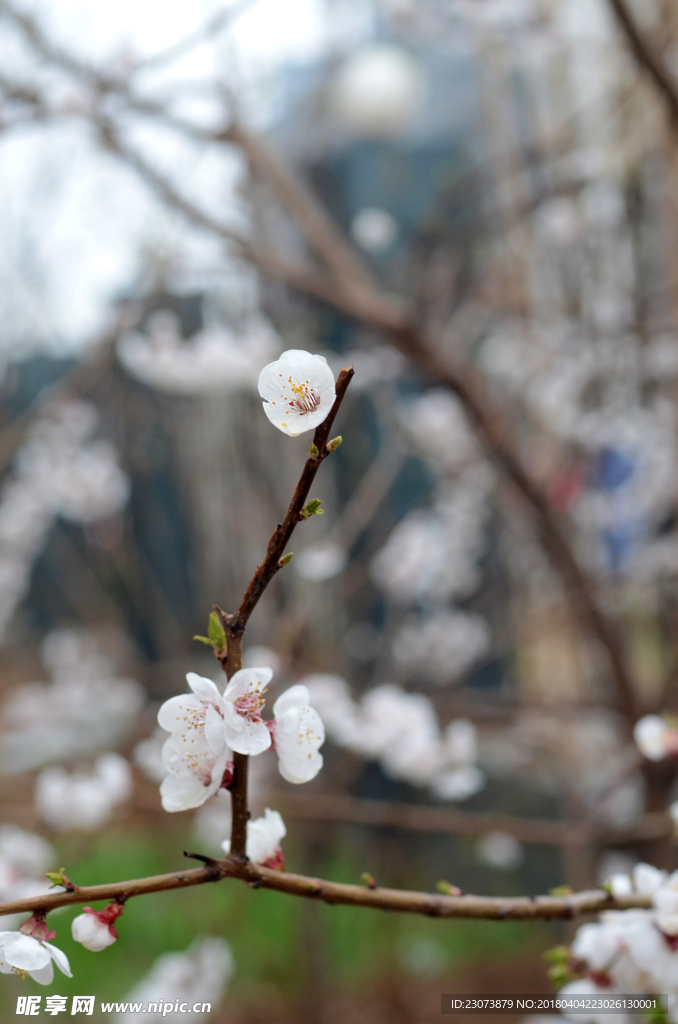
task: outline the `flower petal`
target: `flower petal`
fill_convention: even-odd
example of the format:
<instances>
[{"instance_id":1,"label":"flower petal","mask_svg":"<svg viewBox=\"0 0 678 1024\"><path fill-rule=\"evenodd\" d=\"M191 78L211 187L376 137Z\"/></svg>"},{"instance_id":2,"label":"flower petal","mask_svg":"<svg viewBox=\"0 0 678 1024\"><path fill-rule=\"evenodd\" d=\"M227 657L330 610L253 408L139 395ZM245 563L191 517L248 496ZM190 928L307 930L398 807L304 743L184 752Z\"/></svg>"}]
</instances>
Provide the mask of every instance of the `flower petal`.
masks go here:
<instances>
[{"instance_id":1,"label":"flower petal","mask_svg":"<svg viewBox=\"0 0 678 1024\"><path fill-rule=\"evenodd\" d=\"M226 731L227 742L232 750L242 754L257 755L268 749L271 745L271 736L267 726L262 722L250 722L238 715L244 726L241 732L234 732L227 724Z\"/></svg>"},{"instance_id":2,"label":"flower petal","mask_svg":"<svg viewBox=\"0 0 678 1024\"><path fill-rule=\"evenodd\" d=\"M39 984L48 985L53 982L54 974L53 961L50 959L45 967L34 971L29 972L30 977Z\"/></svg>"},{"instance_id":3,"label":"flower petal","mask_svg":"<svg viewBox=\"0 0 678 1024\"><path fill-rule=\"evenodd\" d=\"M231 678L224 694L224 700L233 702L238 697L250 692L257 691L261 692L273 677L273 671L267 667L253 667L239 670Z\"/></svg>"},{"instance_id":4,"label":"flower petal","mask_svg":"<svg viewBox=\"0 0 678 1024\"><path fill-rule=\"evenodd\" d=\"M209 704L207 707L205 720L204 733L205 739L210 748L218 755L222 753L226 745L225 734L225 723L223 715L219 713L213 705Z\"/></svg>"},{"instance_id":5,"label":"flower petal","mask_svg":"<svg viewBox=\"0 0 678 1024\"><path fill-rule=\"evenodd\" d=\"M310 705L311 701L308 688L302 684L296 684L285 691L277 699L273 707L273 714L276 719L284 714L289 708L293 707Z\"/></svg>"},{"instance_id":6,"label":"flower petal","mask_svg":"<svg viewBox=\"0 0 678 1024\"><path fill-rule=\"evenodd\" d=\"M160 792L163 809L168 812L172 813L191 809L201 805L211 794L209 788L202 785L199 780L193 776L180 778L175 775L168 775L161 784Z\"/></svg>"},{"instance_id":7,"label":"flower petal","mask_svg":"<svg viewBox=\"0 0 678 1024\"><path fill-rule=\"evenodd\" d=\"M183 694L171 698L164 702L158 712L157 721L162 728L171 733L182 731L191 726L204 716L205 708L199 698L191 694Z\"/></svg>"},{"instance_id":8,"label":"flower petal","mask_svg":"<svg viewBox=\"0 0 678 1024\"><path fill-rule=\"evenodd\" d=\"M286 781L296 784L301 784L312 780L319 772L323 765L323 757L317 750L307 755L305 760L295 761L293 766L279 758L279 771L281 775Z\"/></svg>"},{"instance_id":9,"label":"flower petal","mask_svg":"<svg viewBox=\"0 0 678 1024\"><path fill-rule=\"evenodd\" d=\"M62 951L48 942L43 943L44 948L48 950L52 958L62 972L68 977L72 977L72 975L68 959Z\"/></svg>"},{"instance_id":10,"label":"flower petal","mask_svg":"<svg viewBox=\"0 0 678 1024\"><path fill-rule=\"evenodd\" d=\"M37 970L45 966L49 961L50 955L44 945L37 940L27 935L17 932L12 939L7 940L4 944L4 961L19 969L26 971Z\"/></svg>"},{"instance_id":11,"label":"flower petal","mask_svg":"<svg viewBox=\"0 0 678 1024\"><path fill-rule=\"evenodd\" d=\"M185 676L189 686L198 697L199 699L219 706L222 699L216 684L211 680L205 677L202 677L192 672L190 672Z\"/></svg>"}]
</instances>

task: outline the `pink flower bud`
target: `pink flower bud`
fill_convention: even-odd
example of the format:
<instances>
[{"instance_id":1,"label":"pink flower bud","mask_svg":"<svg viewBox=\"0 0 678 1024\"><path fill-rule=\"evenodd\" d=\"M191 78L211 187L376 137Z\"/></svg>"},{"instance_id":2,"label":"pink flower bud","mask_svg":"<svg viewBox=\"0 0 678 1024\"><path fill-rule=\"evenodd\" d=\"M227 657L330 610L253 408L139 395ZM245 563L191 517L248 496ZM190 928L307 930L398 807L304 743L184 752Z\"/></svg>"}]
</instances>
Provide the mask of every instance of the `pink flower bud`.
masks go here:
<instances>
[{"instance_id":1,"label":"pink flower bud","mask_svg":"<svg viewBox=\"0 0 678 1024\"><path fill-rule=\"evenodd\" d=\"M123 904L113 902L99 912L90 907L85 907L83 913L72 921L72 935L75 941L82 943L87 949L97 952L113 944L118 937L118 932L113 923L124 910Z\"/></svg>"}]
</instances>

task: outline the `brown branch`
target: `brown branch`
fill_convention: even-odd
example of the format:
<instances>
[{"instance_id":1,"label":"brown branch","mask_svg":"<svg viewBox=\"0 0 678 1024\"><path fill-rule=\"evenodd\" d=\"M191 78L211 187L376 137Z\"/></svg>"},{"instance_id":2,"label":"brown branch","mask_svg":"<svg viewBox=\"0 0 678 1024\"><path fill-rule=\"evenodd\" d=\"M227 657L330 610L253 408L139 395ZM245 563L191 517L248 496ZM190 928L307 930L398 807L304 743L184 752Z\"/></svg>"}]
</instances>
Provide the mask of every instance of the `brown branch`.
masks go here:
<instances>
[{"instance_id":1,"label":"brown branch","mask_svg":"<svg viewBox=\"0 0 678 1024\"><path fill-rule=\"evenodd\" d=\"M24 912L49 911L59 908L104 900L120 899L212 882L225 878L236 878L255 888L265 888L301 897L319 900L326 903L368 907L437 917L476 918L495 920L571 919L612 909L648 908L652 906L650 897L640 895L614 898L602 889L562 896L517 897L449 896L412 891L344 884L260 867L231 855L222 860L211 860L205 867L105 885L78 888L76 892L66 892L24 898L0 903L0 915Z\"/></svg>"},{"instance_id":2,"label":"brown branch","mask_svg":"<svg viewBox=\"0 0 678 1024\"><path fill-rule=\"evenodd\" d=\"M629 46L641 68L647 72L661 95L667 107L674 129L678 129L678 85L667 68L660 54L656 52L639 27L625 0L608 0L617 21L623 31Z\"/></svg>"},{"instance_id":3,"label":"brown branch","mask_svg":"<svg viewBox=\"0 0 678 1024\"><path fill-rule=\"evenodd\" d=\"M461 365L439 354L440 342L429 337L413 323L396 301L370 288L327 278L304 267L290 266L284 260L264 253L179 195L177 189L122 143L110 127L105 131L109 145L131 164L164 199L194 222L238 244L241 253L263 271L332 306L340 312L387 334L409 358L432 373L457 394L490 455L522 496L533 517L543 546L568 591L577 591L580 612L590 634L605 651L616 691L618 708L630 723L637 718L636 698L622 640L617 625L602 608L597 598L594 584L578 562L561 520L551 508L545 494L522 462L508 418L490 395L480 375L471 367ZM308 202L315 205L315 200L308 195Z\"/></svg>"},{"instance_id":4,"label":"brown branch","mask_svg":"<svg viewBox=\"0 0 678 1024\"><path fill-rule=\"evenodd\" d=\"M246 155L253 170L269 183L304 235L339 280L372 291L376 289L372 276L352 247L337 229L331 217L321 204L308 201L309 190L262 138L250 134L235 122L215 138L236 144Z\"/></svg>"},{"instance_id":5,"label":"brown branch","mask_svg":"<svg viewBox=\"0 0 678 1024\"><path fill-rule=\"evenodd\" d=\"M282 566L281 558L292 533L302 518L302 513L312 484L321 464L331 451L327 448L330 432L354 373L353 367L341 369L335 387L335 400L327 417L315 430L311 448L283 521L274 530L269 540L265 557L256 570L245 592L238 610L233 614L226 613L219 606L215 606L224 626L227 640L226 655L217 656L229 679L242 667L242 640L248 619L271 580ZM234 757L234 775L231 790L232 824L231 829L231 856L246 860L247 822L249 818L247 796L248 756L235 752Z\"/></svg>"}]
</instances>

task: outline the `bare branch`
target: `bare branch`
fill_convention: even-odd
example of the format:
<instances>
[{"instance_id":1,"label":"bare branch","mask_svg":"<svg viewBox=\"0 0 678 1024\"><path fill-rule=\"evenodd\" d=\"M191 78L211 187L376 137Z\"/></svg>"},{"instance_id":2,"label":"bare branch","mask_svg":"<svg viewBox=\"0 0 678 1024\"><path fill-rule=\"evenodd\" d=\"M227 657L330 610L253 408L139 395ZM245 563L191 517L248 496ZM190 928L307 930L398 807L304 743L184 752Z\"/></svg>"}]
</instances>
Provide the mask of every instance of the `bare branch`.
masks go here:
<instances>
[{"instance_id":1,"label":"bare branch","mask_svg":"<svg viewBox=\"0 0 678 1024\"><path fill-rule=\"evenodd\" d=\"M646 71L665 101L674 129L678 129L678 85L667 68L660 54L655 51L640 29L625 0L609 0L610 6L640 67Z\"/></svg>"},{"instance_id":2,"label":"bare branch","mask_svg":"<svg viewBox=\"0 0 678 1024\"><path fill-rule=\"evenodd\" d=\"M74 891L31 897L0 903L0 915L24 912L50 911L61 907L136 896L212 882L225 878L237 878L254 888L264 888L334 904L359 906L439 917L499 920L572 919L612 909L650 908L652 899L643 895L615 898L605 891L597 890L561 896L518 897L450 896L403 890L345 884L255 866L246 860L231 855L222 860L211 860L205 867L105 885L78 888Z\"/></svg>"}]
</instances>

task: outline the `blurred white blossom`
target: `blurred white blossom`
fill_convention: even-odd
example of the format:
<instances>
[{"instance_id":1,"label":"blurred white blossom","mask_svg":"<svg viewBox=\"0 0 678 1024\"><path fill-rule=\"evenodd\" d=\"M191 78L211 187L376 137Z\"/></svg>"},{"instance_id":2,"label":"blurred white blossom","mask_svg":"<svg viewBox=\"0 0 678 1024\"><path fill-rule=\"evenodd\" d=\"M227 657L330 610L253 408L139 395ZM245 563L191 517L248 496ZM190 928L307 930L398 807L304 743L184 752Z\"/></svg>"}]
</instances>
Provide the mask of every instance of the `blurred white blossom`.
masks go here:
<instances>
[{"instance_id":1,"label":"blurred white blossom","mask_svg":"<svg viewBox=\"0 0 678 1024\"><path fill-rule=\"evenodd\" d=\"M524 852L522 844L511 834L499 830L486 833L476 842L476 852L479 859L489 867L505 870L511 870L517 868L524 859Z\"/></svg>"},{"instance_id":2,"label":"blurred white blossom","mask_svg":"<svg viewBox=\"0 0 678 1024\"><path fill-rule=\"evenodd\" d=\"M261 369L279 349L280 341L272 327L261 315L251 316L235 333L213 324L187 341L182 338L178 317L171 310L158 310L150 319L146 334L132 333L123 336L118 345L119 358L127 370L138 379L161 391L186 395L255 386Z\"/></svg>"},{"instance_id":3,"label":"blurred white blossom","mask_svg":"<svg viewBox=\"0 0 678 1024\"><path fill-rule=\"evenodd\" d=\"M128 1011L120 1012L113 1018L116 1024L159 1024L164 1021L198 1024L209 1016L208 1011L191 1011L195 1004L208 1003L215 1009L224 993L233 972L233 959L229 944L223 939L215 935L196 939L186 951L167 953L158 958L148 974L127 993L126 1002L144 1004L144 1010L140 1012ZM165 1013L164 1008L175 1004L188 1003L189 1012L173 1011ZM160 1004L157 1012L146 1012L146 1006L150 1003Z\"/></svg>"},{"instance_id":4,"label":"blurred white blossom","mask_svg":"<svg viewBox=\"0 0 678 1024\"><path fill-rule=\"evenodd\" d=\"M490 637L488 625L483 618L460 611L440 611L423 618L412 616L404 620L396 634L393 643L393 652L395 663L409 674L421 680L443 685L449 684L473 665L489 649Z\"/></svg>"},{"instance_id":5,"label":"blurred white blossom","mask_svg":"<svg viewBox=\"0 0 678 1024\"><path fill-rule=\"evenodd\" d=\"M678 757L678 722L671 724L663 718L657 715L646 715L635 723L633 731L634 739L639 750L648 760L659 761L668 756Z\"/></svg>"},{"instance_id":6,"label":"blurred white blossom","mask_svg":"<svg viewBox=\"0 0 678 1024\"><path fill-rule=\"evenodd\" d=\"M442 799L456 800L468 798L484 786L484 775L475 763L477 757L476 732L472 722L461 719L449 723L442 736L434 708L426 695L408 693L389 683L369 690L358 704L352 698L346 682L340 676L320 675L307 676L303 681L334 742L366 759L379 761L387 774L415 785L428 787Z\"/></svg>"},{"instance_id":7,"label":"blurred white blossom","mask_svg":"<svg viewBox=\"0 0 678 1024\"><path fill-rule=\"evenodd\" d=\"M109 659L102 654L94 638L89 633L70 630L55 630L46 636L42 651L43 662L52 676L50 683L29 683L15 689L2 708L2 731L0 735L0 766L4 772L23 772L52 761L77 760L114 745L127 735L145 702L144 690L136 681L117 676Z\"/></svg>"},{"instance_id":8,"label":"blurred white blossom","mask_svg":"<svg viewBox=\"0 0 678 1024\"><path fill-rule=\"evenodd\" d=\"M102 754L96 761L93 771L68 773L62 766L56 766L43 769L36 781L36 807L43 820L56 830L65 831L72 829L95 830L109 820L116 808L127 800L131 792L132 783L130 767L126 759L115 753Z\"/></svg>"},{"instance_id":9,"label":"blurred white blossom","mask_svg":"<svg viewBox=\"0 0 678 1024\"><path fill-rule=\"evenodd\" d=\"M33 563L43 547L54 518L61 517L72 522L85 524L113 515L125 504L129 493L128 478L118 465L116 449L108 441L91 439L98 421L95 407L85 401L69 401L57 406L33 423L28 437L15 456L12 475L0 491L0 640L5 635L17 606L28 592Z\"/></svg>"}]
</instances>

